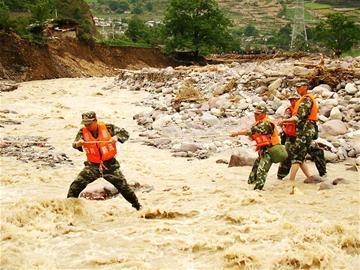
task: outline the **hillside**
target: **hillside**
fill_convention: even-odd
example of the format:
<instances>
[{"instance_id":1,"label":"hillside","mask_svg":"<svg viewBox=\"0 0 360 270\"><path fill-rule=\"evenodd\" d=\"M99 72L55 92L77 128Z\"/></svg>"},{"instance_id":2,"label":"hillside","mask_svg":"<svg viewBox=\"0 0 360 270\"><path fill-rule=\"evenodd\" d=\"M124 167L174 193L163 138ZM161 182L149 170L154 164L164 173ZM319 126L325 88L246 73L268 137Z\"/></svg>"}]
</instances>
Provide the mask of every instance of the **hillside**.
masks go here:
<instances>
[{"instance_id":1,"label":"hillside","mask_svg":"<svg viewBox=\"0 0 360 270\"><path fill-rule=\"evenodd\" d=\"M117 69L122 68L130 68L134 69L146 67L166 67L175 64L165 56L157 49L138 48L126 47L121 48L117 47L113 47L97 44L92 48L72 38L53 39L45 46L30 43L13 33L0 32L0 42L1 46L0 55L0 78L22 81L67 77L109 76L117 75Z\"/></svg>"},{"instance_id":2,"label":"hillside","mask_svg":"<svg viewBox=\"0 0 360 270\"><path fill-rule=\"evenodd\" d=\"M277 29L292 21L296 0L218 0L226 15L234 21L236 27L242 28L248 24L252 24L261 31L267 33ZM142 1L132 0L86 0L89 4L93 13L98 17L128 18L136 14L140 14L142 19L147 20L162 19L164 15L167 5L171 0L146 0ZM349 16L360 22L360 1L356 0L344 1L346 0L305 0L305 20L309 25L316 22L327 14L335 11L344 13ZM110 4L116 2L128 3L125 9L111 9ZM150 2L151 9L147 8Z\"/></svg>"}]
</instances>

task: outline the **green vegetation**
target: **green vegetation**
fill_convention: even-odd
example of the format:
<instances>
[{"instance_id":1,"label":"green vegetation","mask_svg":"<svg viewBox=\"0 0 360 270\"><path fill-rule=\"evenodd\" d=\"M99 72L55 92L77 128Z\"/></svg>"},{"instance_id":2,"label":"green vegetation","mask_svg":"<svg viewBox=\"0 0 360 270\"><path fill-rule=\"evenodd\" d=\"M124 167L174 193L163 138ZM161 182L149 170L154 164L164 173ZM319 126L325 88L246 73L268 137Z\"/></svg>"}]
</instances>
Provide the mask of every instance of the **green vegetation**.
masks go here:
<instances>
[{"instance_id":1,"label":"green vegetation","mask_svg":"<svg viewBox=\"0 0 360 270\"><path fill-rule=\"evenodd\" d=\"M7 7L3 1L0 1L0 29L6 29L10 27L10 19L9 21L10 15L9 8Z\"/></svg>"},{"instance_id":2,"label":"green vegetation","mask_svg":"<svg viewBox=\"0 0 360 270\"><path fill-rule=\"evenodd\" d=\"M322 9L329 9L333 6L326 4L321 4L312 2L310 3L305 3L305 8L308 9L315 9L313 10Z\"/></svg>"},{"instance_id":3,"label":"green vegetation","mask_svg":"<svg viewBox=\"0 0 360 270\"><path fill-rule=\"evenodd\" d=\"M293 20L295 10L294 1L286 0L275 1L271 0L260 0L252 2L228 0L96 0L0 0L0 29L13 30L32 42L43 44L47 41L43 34L43 30L47 27L49 20L60 19L74 21L77 26L77 35L80 40L93 46L96 36L101 42L114 46L140 46L144 47L155 46L165 47L168 52L179 51L190 51L197 55L205 55L209 53L258 48L262 49L273 48L289 49L291 38L291 24ZM305 17L309 42L298 49L333 51L337 55L347 53L356 55L359 42L360 0L305 0ZM91 14L101 18L106 18L104 26L99 30L108 30L106 36L111 35L111 39L104 40L98 35ZM345 8L342 17L335 12L334 7ZM115 22L107 19L116 18ZM332 13L325 19L325 15Z\"/></svg>"},{"instance_id":4,"label":"green vegetation","mask_svg":"<svg viewBox=\"0 0 360 270\"><path fill-rule=\"evenodd\" d=\"M356 57L360 56L360 48L356 49L353 49L343 53L342 56L349 56Z\"/></svg>"},{"instance_id":5,"label":"green vegetation","mask_svg":"<svg viewBox=\"0 0 360 270\"><path fill-rule=\"evenodd\" d=\"M176 50L193 52L195 56L206 55L213 52L226 50L231 40L232 39L228 29L231 24L230 20L226 18L215 0L202 1L192 0L171 0L170 5L167 10L164 21L164 29L166 49L169 52Z\"/></svg>"},{"instance_id":6,"label":"green vegetation","mask_svg":"<svg viewBox=\"0 0 360 270\"><path fill-rule=\"evenodd\" d=\"M0 29L13 29L24 38L32 42L42 44L46 44L46 37L44 37L42 33L50 19L74 19L79 25L77 33L80 40L90 44L94 44L94 39L93 37L96 32L95 26L93 24L90 11L86 3L81 0L0 0Z\"/></svg>"},{"instance_id":7,"label":"green vegetation","mask_svg":"<svg viewBox=\"0 0 360 270\"><path fill-rule=\"evenodd\" d=\"M257 36L259 33L255 26L251 24L247 25L243 32L244 36Z\"/></svg>"},{"instance_id":8,"label":"green vegetation","mask_svg":"<svg viewBox=\"0 0 360 270\"><path fill-rule=\"evenodd\" d=\"M360 39L360 27L343 14L338 13L334 13L327 16L327 20L319 23L316 28L315 31L318 42L325 46L328 49L332 51L336 56L340 56L343 52L351 50L353 46L359 43Z\"/></svg>"},{"instance_id":9,"label":"green vegetation","mask_svg":"<svg viewBox=\"0 0 360 270\"><path fill-rule=\"evenodd\" d=\"M113 39L110 39L102 40L100 43L110 46L132 47L148 48L152 47L149 44L141 42L134 42L129 39L125 37L117 37Z\"/></svg>"}]
</instances>

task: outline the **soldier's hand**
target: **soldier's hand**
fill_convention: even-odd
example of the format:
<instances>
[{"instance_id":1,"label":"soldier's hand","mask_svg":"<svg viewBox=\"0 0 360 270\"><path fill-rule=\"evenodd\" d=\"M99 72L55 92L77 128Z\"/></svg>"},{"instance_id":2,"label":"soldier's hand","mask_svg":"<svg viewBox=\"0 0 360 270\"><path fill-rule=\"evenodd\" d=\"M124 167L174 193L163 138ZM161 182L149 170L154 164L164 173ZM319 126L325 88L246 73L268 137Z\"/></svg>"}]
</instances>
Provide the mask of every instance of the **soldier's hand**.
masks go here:
<instances>
[{"instance_id":1,"label":"soldier's hand","mask_svg":"<svg viewBox=\"0 0 360 270\"><path fill-rule=\"evenodd\" d=\"M235 137L238 136L238 132L234 131L235 132L231 132L229 136L231 137Z\"/></svg>"},{"instance_id":2,"label":"soldier's hand","mask_svg":"<svg viewBox=\"0 0 360 270\"><path fill-rule=\"evenodd\" d=\"M117 136L113 136L112 138L111 136L110 142L112 143L116 143L118 141L118 137Z\"/></svg>"},{"instance_id":3,"label":"soldier's hand","mask_svg":"<svg viewBox=\"0 0 360 270\"><path fill-rule=\"evenodd\" d=\"M84 144L84 140L81 139L76 142L75 143L76 147L79 148L77 147L82 147Z\"/></svg>"}]
</instances>

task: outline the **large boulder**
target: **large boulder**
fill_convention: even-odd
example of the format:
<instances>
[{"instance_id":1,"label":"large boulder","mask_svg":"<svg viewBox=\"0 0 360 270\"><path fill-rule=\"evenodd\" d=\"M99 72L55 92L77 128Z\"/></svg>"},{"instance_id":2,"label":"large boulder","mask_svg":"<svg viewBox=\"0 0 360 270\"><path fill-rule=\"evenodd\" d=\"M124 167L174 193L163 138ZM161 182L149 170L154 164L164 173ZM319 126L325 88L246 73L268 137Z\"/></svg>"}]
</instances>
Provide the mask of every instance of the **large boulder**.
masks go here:
<instances>
[{"instance_id":1,"label":"large boulder","mask_svg":"<svg viewBox=\"0 0 360 270\"><path fill-rule=\"evenodd\" d=\"M204 114L201 118L201 120L210 126L214 126L220 123L219 119L215 116L213 115L208 113L204 113Z\"/></svg>"},{"instance_id":2,"label":"large boulder","mask_svg":"<svg viewBox=\"0 0 360 270\"><path fill-rule=\"evenodd\" d=\"M351 95L352 95L356 94L359 90L355 84L353 83L347 83L345 87L346 94L347 93Z\"/></svg>"},{"instance_id":3,"label":"large boulder","mask_svg":"<svg viewBox=\"0 0 360 270\"><path fill-rule=\"evenodd\" d=\"M342 120L343 116L343 115L339 109L338 107L334 107L334 109L333 107L330 113L330 119L332 120L336 119L338 120Z\"/></svg>"},{"instance_id":4,"label":"large boulder","mask_svg":"<svg viewBox=\"0 0 360 270\"><path fill-rule=\"evenodd\" d=\"M313 88L312 93L317 94L323 97L324 98L330 98L334 93L330 91L327 87L323 86L315 86L317 87Z\"/></svg>"},{"instance_id":5,"label":"large boulder","mask_svg":"<svg viewBox=\"0 0 360 270\"><path fill-rule=\"evenodd\" d=\"M157 120L152 123L152 127L157 130L161 130L162 128L166 126L172 122L172 118L171 115L164 115L160 117L159 116Z\"/></svg>"},{"instance_id":6,"label":"large boulder","mask_svg":"<svg viewBox=\"0 0 360 270\"><path fill-rule=\"evenodd\" d=\"M179 147L178 152L195 152L201 148L196 144L192 143L183 143L180 145L180 149Z\"/></svg>"},{"instance_id":7,"label":"large boulder","mask_svg":"<svg viewBox=\"0 0 360 270\"><path fill-rule=\"evenodd\" d=\"M225 106L226 104L230 102L228 99L226 94L221 96L211 98L208 103L210 109L215 108L221 109L220 108Z\"/></svg>"},{"instance_id":8,"label":"large boulder","mask_svg":"<svg viewBox=\"0 0 360 270\"><path fill-rule=\"evenodd\" d=\"M339 159L338 158L337 154L327 151L324 151L325 159L328 162L335 162Z\"/></svg>"},{"instance_id":9,"label":"large boulder","mask_svg":"<svg viewBox=\"0 0 360 270\"><path fill-rule=\"evenodd\" d=\"M321 125L321 134L325 135L323 136L330 135L335 136L344 134L347 132L347 128L345 124L345 123L340 120L334 119L335 120L331 120Z\"/></svg>"},{"instance_id":10,"label":"large boulder","mask_svg":"<svg viewBox=\"0 0 360 270\"><path fill-rule=\"evenodd\" d=\"M258 156L256 152L247 148L242 147L242 148L237 149L231 156L230 161L228 167L243 166L252 166L254 162Z\"/></svg>"},{"instance_id":11,"label":"large boulder","mask_svg":"<svg viewBox=\"0 0 360 270\"><path fill-rule=\"evenodd\" d=\"M111 198L115 196L119 193L117 189L113 186L108 184L95 183L95 184L88 185L80 194L80 197L91 200L106 200Z\"/></svg>"},{"instance_id":12,"label":"large boulder","mask_svg":"<svg viewBox=\"0 0 360 270\"><path fill-rule=\"evenodd\" d=\"M269 90L273 92L274 91L275 91L280 87L282 83L282 79L280 78L277 79L271 83L268 87Z\"/></svg>"}]
</instances>

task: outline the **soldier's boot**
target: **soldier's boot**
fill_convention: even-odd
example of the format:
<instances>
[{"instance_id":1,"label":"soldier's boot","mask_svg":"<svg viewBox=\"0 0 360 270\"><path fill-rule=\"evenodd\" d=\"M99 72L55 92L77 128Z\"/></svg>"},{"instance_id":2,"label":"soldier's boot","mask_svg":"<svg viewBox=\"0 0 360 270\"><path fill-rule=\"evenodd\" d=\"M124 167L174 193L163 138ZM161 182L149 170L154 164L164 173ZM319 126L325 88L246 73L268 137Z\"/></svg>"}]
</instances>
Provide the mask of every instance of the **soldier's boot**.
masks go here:
<instances>
[{"instance_id":1,"label":"soldier's boot","mask_svg":"<svg viewBox=\"0 0 360 270\"><path fill-rule=\"evenodd\" d=\"M137 210L139 210L143 207L142 206L139 202L138 199L133 191L129 191L131 192L122 193L123 197L130 203L131 203L132 207L133 207Z\"/></svg>"},{"instance_id":2,"label":"soldier's boot","mask_svg":"<svg viewBox=\"0 0 360 270\"><path fill-rule=\"evenodd\" d=\"M278 169L277 175L277 179L280 180L281 180L289 174L291 166L291 160L287 160L289 159L285 160L284 162L280 163L280 165Z\"/></svg>"},{"instance_id":3,"label":"soldier's boot","mask_svg":"<svg viewBox=\"0 0 360 270\"><path fill-rule=\"evenodd\" d=\"M264 183L259 183L259 182L255 184L254 190L262 190L264 186Z\"/></svg>"},{"instance_id":4,"label":"soldier's boot","mask_svg":"<svg viewBox=\"0 0 360 270\"><path fill-rule=\"evenodd\" d=\"M142 206L139 202L139 201L136 196L134 192L133 195L135 196L131 199L131 203L132 207L134 207L138 212L142 207Z\"/></svg>"}]
</instances>

